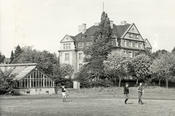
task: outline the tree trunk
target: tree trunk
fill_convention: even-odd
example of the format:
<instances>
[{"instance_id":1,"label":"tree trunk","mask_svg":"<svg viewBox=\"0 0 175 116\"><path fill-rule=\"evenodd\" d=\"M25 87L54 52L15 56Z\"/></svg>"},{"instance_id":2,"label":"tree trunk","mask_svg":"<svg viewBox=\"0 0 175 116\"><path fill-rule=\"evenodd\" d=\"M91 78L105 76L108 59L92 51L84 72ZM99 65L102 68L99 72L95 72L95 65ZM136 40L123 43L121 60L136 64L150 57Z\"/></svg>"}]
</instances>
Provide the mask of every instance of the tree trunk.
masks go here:
<instances>
[{"instance_id":1,"label":"tree trunk","mask_svg":"<svg viewBox=\"0 0 175 116\"><path fill-rule=\"evenodd\" d=\"M136 79L136 85L138 85L138 79Z\"/></svg>"},{"instance_id":2,"label":"tree trunk","mask_svg":"<svg viewBox=\"0 0 175 116\"><path fill-rule=\"evenodd\" d=\"M168 79L166 79L166 88L168 88Z\"/></svg>"},{"instance_id":3,"label":"tree trunk","mask_svg":"<svg viewBox=\"0 0 175 116\"><path fill-rule=\"evenodd\" d=\"M159 83L158 84L160 88L161 85L161 79L159 79Z\"/></svg>"},{"instance_id":4,"label":"tree trunk","mask_svg":"<svg viewBox=\"0 0 175 116\"><path fill-rule=\"evenodd\" d=\"M121 78L119 78L119 85L118 85L120 88L121 84Z\"/></svg>"},{"instance_id":5,"label":"tree trunk","mask_svg":"<svg viewBox=\"0 0 175 116\"><path fill-rule=\"evenodd\" d=\"M115 86L117 86L117 78L115 78Z\"/></svg>"}]
</instances>

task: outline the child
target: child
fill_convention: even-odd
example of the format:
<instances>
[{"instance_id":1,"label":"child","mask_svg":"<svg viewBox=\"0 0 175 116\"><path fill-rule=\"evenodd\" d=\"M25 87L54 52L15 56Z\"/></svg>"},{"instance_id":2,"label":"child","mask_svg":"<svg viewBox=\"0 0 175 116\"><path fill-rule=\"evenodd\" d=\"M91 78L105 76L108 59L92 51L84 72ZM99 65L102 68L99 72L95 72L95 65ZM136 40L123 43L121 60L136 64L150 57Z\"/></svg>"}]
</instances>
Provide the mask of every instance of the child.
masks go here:
<instances>
[{"instance_id":1,"label":"child","mask_svg":"<svg viewBox=\"0 0 175 116\"><path fill-rule=\"evenodd\" d=\"M139 104L143 104L142 100L143 88L142 83L140 83L138 89L138 102Z\"/></svg>"},{"instance_id":2,"label":"child","mask_svg":"<svg viewBox=\"0 0 175 116\"><path fill-rule=\"evenodd\" d=\"M129 86L127 82L124 87L124 91L125 99L125 103L126 105L129 97Z\"/></svg>"},{"instance_id":3,"label":"child","mask_svg":"<svg viewBox=\"0 0 175 116\"><path fill-rule=\"evenodd\" d=\"M66 98L67 98L65 86L63 84L62 89L62 96L63 102L66 102Z\"/></svg>"}]
</instances>

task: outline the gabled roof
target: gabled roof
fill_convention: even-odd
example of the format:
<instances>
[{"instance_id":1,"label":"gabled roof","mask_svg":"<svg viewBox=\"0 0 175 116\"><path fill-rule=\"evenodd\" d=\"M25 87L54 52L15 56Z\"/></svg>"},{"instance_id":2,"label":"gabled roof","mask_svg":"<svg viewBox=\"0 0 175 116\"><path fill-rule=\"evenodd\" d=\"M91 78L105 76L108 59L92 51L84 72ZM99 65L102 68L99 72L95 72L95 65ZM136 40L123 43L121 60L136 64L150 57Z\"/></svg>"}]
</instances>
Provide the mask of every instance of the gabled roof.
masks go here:
<instances>
[{"instance_id":1,"label":"gabled roof","mask_svg":"<svg viewBox=\"0 0 175 116\"><path fill-rule=\"evenodd\" d=\"M62 38L60 42L64 42L65 38L70 37L71 40L68 41L74 41L74 36L68 35L66 34L63 38L63 40Z\"/></svg>"},{"instance_id":2,"label":"gabled roof","mask_svg":"<svg viewBox=\"0 0 175 116\"><path fill-rule=\"evenodd\" d=\"M96 32L100 29L99 26L92 25L94 26L89 27L84 34L80 33L79 33L75 36L74 37L75 41L89 41L93 40L93 37ZM113 34L117 36L119 38L125 33L130 26L132 24L119 25L115 25L114 23L113 28Z\"/></svg>"},{"instance_id":3,"label":"gabled roof","mask_svg":"<svg viewBox=\"0 0 175 116\"><path fill-rule=\"evenodd\" d=\"M131 24L119 25L115 25L114 23L113 32L113 33L117 35L117 37L120 37L118 38L122 37L123 34L127 31Z\"/></svg>"},{"instance_id":4,"label":"gabled roof","mask_svg":"<svg viewBox=\"0 0 175 116\"><path fill-rule=\"evenodd\" d=\"M99 26L92 25L94 26L89 27L83 35L83 33L79 33L74 37L75 39L75 41L89 41L93 40L93 37L96 32L100 29Z\"/></svg>"},{"instance_id":5,"label":"gabled roof","mask_svg":"<svg viewBox=\"0 0 175 116\"><path fill-rule=\"evenodd\" d=\"M145 39L145 47L148 48L152 49L152 47L148 39Z\"/></svg>"},{"instance_id":6,"label":"gabled roof","mask_svg":"<svg viewBox=\"0 0 175 116\"><path fill-rule=\"evenodd\" d=\"M10 75L12 76L13 74L14 78L12 79L16 80L19 80L23 78L32 71L32 70L36 68L37 64L35 63L25 63L23 64L0 64L0 69L2 72L9 71L10 71Z\"/></svg>"}]
</instances>

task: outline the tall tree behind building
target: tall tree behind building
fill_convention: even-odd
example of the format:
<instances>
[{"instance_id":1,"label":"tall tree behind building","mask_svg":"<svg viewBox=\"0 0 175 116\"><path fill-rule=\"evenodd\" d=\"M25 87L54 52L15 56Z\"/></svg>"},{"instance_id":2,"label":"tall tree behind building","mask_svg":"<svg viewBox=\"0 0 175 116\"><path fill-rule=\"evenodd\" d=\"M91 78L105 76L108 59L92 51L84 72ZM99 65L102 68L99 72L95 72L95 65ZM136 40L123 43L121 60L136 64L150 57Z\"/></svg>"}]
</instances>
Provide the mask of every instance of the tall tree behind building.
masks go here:
<instances>
[{"instance_id":1,"label":"tall tree behind building","mask_svg":"<svg viewBox=\"0 0 175 116\"><path fill-rule=\"evenodd\" d=\"M85 59L88 63L89 70L88 72L92 73L95 77L99 78L104 72L104 68L103 61L107 59L108 55L111 51L111 42L112 34L112 30L110 26L110 21L107 14L104 11L101 16L101 21L99 25L99 30L94 34L94 38L92 46L84 50L85 55L90 57Z\"/></svg>"},{"instance_id":2,"label":"tall tree behind building","mask_svg":"<svg viewBox=\"0 0 175 116\"><path fill-rule=\"evenodd\" d=\"M14 59L10 62L13 63L17 63L19 57L23 51L22 50L20 46L18 45L16 48L12 57L15 57L11 59Z\"/></svg>"},{"instance_id":3,"label":"tall tree behind building","mask_svg":"<svg viewBox=\"0 0 175 116\"><path fill-rule=\"evenodd\" d=\"M12 49L10 59L10 64L14 59L14 54Z\"/></svg>"}]
</instances>

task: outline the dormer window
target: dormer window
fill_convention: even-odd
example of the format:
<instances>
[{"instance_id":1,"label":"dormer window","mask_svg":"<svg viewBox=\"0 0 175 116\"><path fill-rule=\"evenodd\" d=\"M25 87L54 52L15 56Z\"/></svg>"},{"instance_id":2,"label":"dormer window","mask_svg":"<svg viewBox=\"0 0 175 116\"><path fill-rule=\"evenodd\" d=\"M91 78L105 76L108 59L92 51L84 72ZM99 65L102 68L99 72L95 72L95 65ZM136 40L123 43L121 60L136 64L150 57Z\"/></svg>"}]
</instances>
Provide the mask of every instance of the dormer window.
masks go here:
<instances>
[{"instance_id":1,"label":"dormer window","mask_svg":"<svg viewBox=\"0 0 175 116\"><path fill-rule=\"evenodd\" d=\"M139 39L139 35L137 35L136 38Z\"/></svg>"},{"instance_id":2,"label":"dormer window","mask_svg":"<svg viewBox=\"0 0 175 116\"><path fill-rule=\"evenodd\" d=\"M79 42L78 44L78 48L83 48L83 42Z\"/></svg>"}]
</instances>

